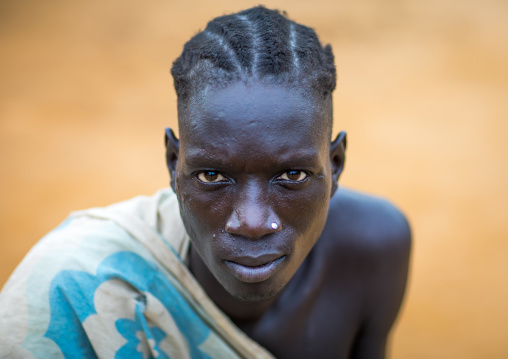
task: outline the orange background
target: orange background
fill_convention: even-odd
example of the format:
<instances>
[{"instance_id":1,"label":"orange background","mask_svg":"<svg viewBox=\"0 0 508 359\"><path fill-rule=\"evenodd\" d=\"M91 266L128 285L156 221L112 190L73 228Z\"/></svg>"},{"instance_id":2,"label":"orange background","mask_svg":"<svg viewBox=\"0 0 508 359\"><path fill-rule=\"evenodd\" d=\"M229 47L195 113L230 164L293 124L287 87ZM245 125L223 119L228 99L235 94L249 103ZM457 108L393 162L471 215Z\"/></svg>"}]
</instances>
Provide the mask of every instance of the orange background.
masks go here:
<instances>
[{"instance_id":1,"label":"orange background","mask_svg":"<svg viewBox=\"0 0 508 359\"><path fill-rule=\"evenodd\" d=\"M393 0L379 1L283 0L267 2L268 6L287 10L291 18L315 28L324 43L333 44L339 76L338 88L335 94L335 130L344 129L349 133L348 159L342 185L389 197L408 214L415 232L411 276L406 299L395 330L390 350L392 358L508 358L508 139L508 2L501 0ZM258 0L172 1L91 0L78 2L59 0L0 1L0 231L0 286L4 283L18 262L37 240L64 219L71 210L109 204L139 194L151 194L168 183L163 154L163 127L176 125L175 99L169 69L185 42L212 17L256 5Z\"/></svg>"}]
</instances>

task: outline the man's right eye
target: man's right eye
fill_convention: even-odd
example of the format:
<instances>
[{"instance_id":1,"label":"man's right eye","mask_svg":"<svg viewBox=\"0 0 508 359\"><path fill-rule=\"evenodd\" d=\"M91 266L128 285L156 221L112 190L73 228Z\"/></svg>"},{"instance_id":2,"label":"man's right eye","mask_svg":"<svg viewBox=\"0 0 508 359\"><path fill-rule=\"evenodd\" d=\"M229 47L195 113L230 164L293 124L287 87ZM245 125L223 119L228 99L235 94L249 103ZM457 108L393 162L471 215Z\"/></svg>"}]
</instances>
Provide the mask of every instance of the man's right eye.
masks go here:
<instances>
[{"instance_id":1,"label":"man's right eye","mask_svg":"<svg viewBox=\"0 0 508 359\"><path fill-rule=\"evenodd\" d=\"M225 182L226 180L225 176L224 176L218 172L214 171L202 171L204 172L199 172L197 175L198 180L204 183L210 183Z\"/></svg>"}]
</instances>

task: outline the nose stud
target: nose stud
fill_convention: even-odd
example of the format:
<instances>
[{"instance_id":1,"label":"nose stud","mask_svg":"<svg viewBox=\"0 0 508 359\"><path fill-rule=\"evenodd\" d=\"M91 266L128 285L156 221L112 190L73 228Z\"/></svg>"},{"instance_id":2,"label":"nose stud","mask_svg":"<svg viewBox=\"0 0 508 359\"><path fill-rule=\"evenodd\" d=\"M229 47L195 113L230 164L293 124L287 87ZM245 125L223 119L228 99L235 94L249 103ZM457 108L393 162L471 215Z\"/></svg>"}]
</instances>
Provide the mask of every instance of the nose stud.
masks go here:
<instances>
[{"instance_id":1,"label":"nose stud","mask_svg":"<svg viewBox=\"0 0 508 359\"><path fill-rule=\"evenodd\" d=\"M279 227L277 223L276 222L272 222L271 227L271 228L275 230Z\"/></svg>"}]
</instances>

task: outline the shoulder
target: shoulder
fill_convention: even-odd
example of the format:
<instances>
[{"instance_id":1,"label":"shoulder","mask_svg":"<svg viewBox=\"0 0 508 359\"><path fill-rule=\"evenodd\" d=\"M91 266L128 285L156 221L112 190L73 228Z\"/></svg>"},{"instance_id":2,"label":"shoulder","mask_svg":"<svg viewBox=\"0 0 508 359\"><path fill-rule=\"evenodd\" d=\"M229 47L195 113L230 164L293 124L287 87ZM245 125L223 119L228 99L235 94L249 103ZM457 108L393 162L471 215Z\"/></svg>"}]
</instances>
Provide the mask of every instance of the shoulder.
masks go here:
<instances>
[{"instance_id":1,"label":"shoulder","mask_svg":"<svg viewBox=\"0 0 508 359\"><path fill-rule=\"evenodd\" d=\"M385 347L388 334L400 308L406 287L411 245L411 232L409 224L403 213L395 206L385 199L341 188L331 200L327 223L319 241L322 243L320 253L326 263L327 283L336 283L330 287L338 293L348 292L352 301L358 306L358 331L353 350L355 358L366 358L381 357Z\"/></svg>"},{"instance_id":2,"label":"shoulder","mask_svg":"<svg viewBox=\"0 0 508 359\"><path fill-rule=\"evenodd\" d=\"M407 280L411 243L411 232L409 224L403 213L391 203L385 199L341 188L330 202L329 214L322 238L326 244L327 266L331 276L330 280L338 284L338 288L342 290L344 281L351 284L356 288L355 295L362 308L362 324L364 332L373 334L368 342L377 342L381 345L396 317L404 295Z\"/></svg>"},{"instance_id":3,"label":"shoulder","mask_svg":"<svg viewBox=\"0 0 508 359\"><path fill-rule=\"evenodd\" d=\"M404 257L408 255L411 244L411 231L408 221L403 213L394 205L386 199L342 188L331 198L327 222L323 234L326 238L326 242L335 249L340 251L349 250L351 255L355 254L387 260L394 257Z\"/></svg>"},{"instance_id":4,"label":"shoulder","mask_svg":"<svg viewBox=\"0 0 508 359\"><path fill-rule=\"evenodd\" d=\"M93 340L89 333L85 334L88 326L94 327L108 322L102 319L107 308L97 302L100 298L115 302L115 313L124 313L127 303L137 295L136 288L147 288L162 276L155 261L147 250L133 238L131 234L111 220L82 216L75 216L69 218L37 243L17 268L0 293L0 317L6 320L0 321L0 356L30 357L30 353L39 354L45 357L57 357L60 351L77 353L81 357L93 357L89 340ZM111 311L106 319L111 318Z\"/></svg>"},{"instance_id":5,"label":"shoulder","mask_svg":"<svg viewBox=\"0 0 508 359\"><path fill-rule=\"evenodd\" d=\"M391 203L385 199L341 188L331 200L328 218L321 239L325 250L321 252L325 259L332 281L336 281L344 276L354 282L361 283L362 298L366 298L366 305L374 305L380 308L388 309L386 313L396 314L404 293L407 279L411 244L411 231L408 221L401 211Z\"/></svg>"}]
</instances>

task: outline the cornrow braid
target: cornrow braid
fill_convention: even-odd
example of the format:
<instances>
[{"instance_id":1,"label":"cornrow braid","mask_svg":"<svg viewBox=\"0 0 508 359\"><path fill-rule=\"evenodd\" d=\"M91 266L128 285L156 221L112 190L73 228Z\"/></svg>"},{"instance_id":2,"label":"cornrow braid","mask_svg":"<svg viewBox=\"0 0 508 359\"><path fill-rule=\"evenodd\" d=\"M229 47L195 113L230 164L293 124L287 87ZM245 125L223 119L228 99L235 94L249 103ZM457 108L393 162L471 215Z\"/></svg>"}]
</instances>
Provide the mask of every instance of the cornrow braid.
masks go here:
<instances>
[{"instance_id":1,"label":"cornrow braid","mask_svg":"<svg viewBox=\"0 0 508 359\"><path fill-rule=\"evenodd\" d=\"M179 103L183 103L191 96L208 85L219 86L243 79L267 79L280 83L305 83L311 85L314 90L325 96L332 93L336 85L336 72L332 50L330 45L322 47L314 30L288 19L285 13L259 6L237 13L218 17L209 22L204 30L193 37L185 44L182 54L174 61L171 71Z\"/></svg>"}]
</instances>

